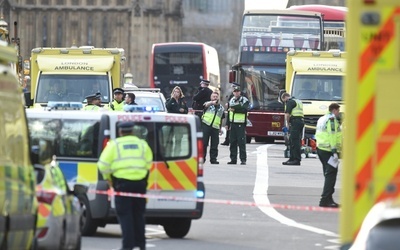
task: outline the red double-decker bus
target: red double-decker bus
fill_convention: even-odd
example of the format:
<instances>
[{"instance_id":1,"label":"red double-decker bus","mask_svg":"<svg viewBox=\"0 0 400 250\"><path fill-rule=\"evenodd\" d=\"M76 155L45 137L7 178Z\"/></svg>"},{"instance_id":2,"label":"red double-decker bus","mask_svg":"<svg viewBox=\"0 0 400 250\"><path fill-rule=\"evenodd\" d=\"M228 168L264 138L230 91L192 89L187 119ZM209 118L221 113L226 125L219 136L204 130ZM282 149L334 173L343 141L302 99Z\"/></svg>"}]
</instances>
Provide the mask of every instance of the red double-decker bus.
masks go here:
<instances>
[{"instance_id":1,"label":"red double-decker bus","mask_svg":"<svg viewBox=\"0 0 400 250\"><path fill-rule=\"evenodd\" d=\"M334 6L324 5L312 4L310 5L295 5L288 8L290 10L309 11L321 13L322 15L324 27L324 50L335 49L345 50L344 42L345 38L345 21L348 10L348 8L343 6Z\"/></svg>"},{"instance_id":2,"label":"red double-decker bus","mask_svg":"<svg viewBox=\"0 0 400 250\"><path fill-rule=\"evenodd\" d=\"M219 87L220 77L218 54L215 48L203 43L185 42L173 42L169 43L163 43L153 44L151 57L150 74L150 87L155 88L159 88L167 99L170 95L172 90L175 86L179 86L182 90L187 102L188 107L192 107L192 99L198 88L201 80L205 79L210 81L210 88L215 90Z\"/></svg>"},{"instance_id":3,"label":"red double-decker bus","mask_svg":"<svg viewBox=\"0 0 400 250\"><path fill-rule=\"evenodd\" d=\"M245 10L242 22L238 62L232 68L230 75L230 82L237 82L248 97L251 104L251 109L248 114L248 123L246 131L248 144L254 136L256 142L265 142L272 143L276 139L283 139L283 135L282 128L284 124L283 104L279 102L279 96L280 90L285 89L286 67L286 55L289 50L322 50L324 44L323 23L321 14L316 12L287 10Z\"/></svg>"}]
</instances>

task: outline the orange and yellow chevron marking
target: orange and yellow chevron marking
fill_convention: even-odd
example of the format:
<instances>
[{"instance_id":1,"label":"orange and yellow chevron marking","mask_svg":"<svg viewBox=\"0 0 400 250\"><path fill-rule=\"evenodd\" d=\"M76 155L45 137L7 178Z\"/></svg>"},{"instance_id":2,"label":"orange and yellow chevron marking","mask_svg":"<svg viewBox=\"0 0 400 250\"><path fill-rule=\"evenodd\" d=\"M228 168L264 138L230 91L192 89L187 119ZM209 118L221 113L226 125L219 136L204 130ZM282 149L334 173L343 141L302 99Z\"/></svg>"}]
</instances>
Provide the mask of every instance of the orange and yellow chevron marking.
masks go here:
<instances>
[{"instance_id":1,"label":"orange and yellow chevron marking","mask_svg":"<svg viewBox=\"0 0 400 250\"><path fill-rule=\"evenodd\" d=\"M168 162L169 169L166 164L162 162L156 162L152 165L148 188L152 190L195 190L197 186L197 163L195 158L190 158L192 159L181 161L172 161Z\"/></svg>"},{"instance_id":2,"label":"orange and yellow chevron marking","mask_svg":"<svg viewBox=\"0 0 400 250\"><path fill-rule=\"evenodd\" d=\"M46 217L50 215L51 211L51 207L42 203L41 204L40 202L38 211L41 216Z\"/></svg>"},{"instance_id":3,"label":"orange and yellow chevron marking","mask_svg":"<svg viewBox=\"0 0 400 250\"><path fill-rule=\"evenodd\" d=\"M377 73L379 69L386 68L391 68L393 65L393 53L394 43L396 32L396 26L394 17L400 14L400 7L395 8L385 8L380 12L382 23L381 27L363 27L361 31L362 35L370 36L370 40L363 37L359 55L359 66L358 77L359 81L357 98L357 113L356 138L357 142L356 155L356 184L354 209L355 213L353 233L356 235L364 218L373 204L380 200L398 194L386 192L388 184L392 184L392 187L400 188L400 159L396 154L400 149L400 140L398 140L400 135L400 123L389 121L377 121L376 116L376 106L377 102L375 92L378 84Z\"/></svg>"}]
</instances>

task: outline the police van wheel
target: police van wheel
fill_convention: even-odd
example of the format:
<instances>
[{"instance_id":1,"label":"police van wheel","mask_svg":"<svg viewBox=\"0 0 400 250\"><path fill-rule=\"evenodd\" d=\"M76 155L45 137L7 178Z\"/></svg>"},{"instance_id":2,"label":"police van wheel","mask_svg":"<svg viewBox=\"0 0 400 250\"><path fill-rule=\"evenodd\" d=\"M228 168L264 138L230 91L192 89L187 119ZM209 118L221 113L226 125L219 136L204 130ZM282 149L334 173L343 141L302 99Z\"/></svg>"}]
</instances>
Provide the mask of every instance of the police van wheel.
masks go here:
<instances>
[{"instance_id":1,"label":"police van wheel","mask_svg":"<svg viewBox=\"0 0 400 250\"><path fill-rule=\"evenodd\" d=\"M191 219L181 218L176 218L170 220L163 225L165 231L167 235L171 238L182 238L186 236L190 229L191 223Z\"/></svg>"},{"instance_id":2,"label":"police van wheel","mask_svg":"<svg viewBox=\"0 0 400 250\"><path fill-rule=\"evenodd\" d=\"M81 227L81 234L84 236L91 236L95 234L97 230L98 224L96 220L92 218L88 198L84 195L78 195L78 198L80 202L82 210L81 223L80 221Z\"/></svg>"}]
</instances>

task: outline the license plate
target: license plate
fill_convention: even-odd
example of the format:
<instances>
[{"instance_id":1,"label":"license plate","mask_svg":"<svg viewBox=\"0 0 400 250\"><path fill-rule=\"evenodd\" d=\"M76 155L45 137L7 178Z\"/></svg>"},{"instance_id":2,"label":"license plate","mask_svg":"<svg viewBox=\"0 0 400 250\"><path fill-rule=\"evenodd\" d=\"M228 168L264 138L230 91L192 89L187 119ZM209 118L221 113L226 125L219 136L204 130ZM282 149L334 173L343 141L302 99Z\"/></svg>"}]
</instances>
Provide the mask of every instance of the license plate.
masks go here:
<instances>
[{"instance_id":1,"label":"license plate","mask_svg":"<svg viewBox=\"0 0 400 250\"><path fill-rule=\"evenodd\" d=\"M284 133L283 132L275 131L268 131L267 135L272 136L284 136Z\"/></svg>"}]
</instances>

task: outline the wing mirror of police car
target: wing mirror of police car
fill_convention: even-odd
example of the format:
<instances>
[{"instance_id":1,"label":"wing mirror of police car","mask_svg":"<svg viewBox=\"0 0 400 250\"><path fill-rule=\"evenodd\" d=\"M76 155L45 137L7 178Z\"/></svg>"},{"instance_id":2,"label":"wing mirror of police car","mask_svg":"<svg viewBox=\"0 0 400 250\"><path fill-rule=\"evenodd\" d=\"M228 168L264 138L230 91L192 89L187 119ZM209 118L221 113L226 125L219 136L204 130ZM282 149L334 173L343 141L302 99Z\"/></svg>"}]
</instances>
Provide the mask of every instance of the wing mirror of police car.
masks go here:
<instances>
[{"instance_id":1,"label":"wing mirror of police car","mask_svg":"<svg viewBox=\"0 0 400 250\"><path fill-rule=\"evenodd\" d=\"M40 164L44 165L50 163L54 154L54 148L51 141L49 140L39 139L41 140L38 140L37 144L32 145L31 150L31 160L33 164Z\"/></svg>"}]
</instances>

